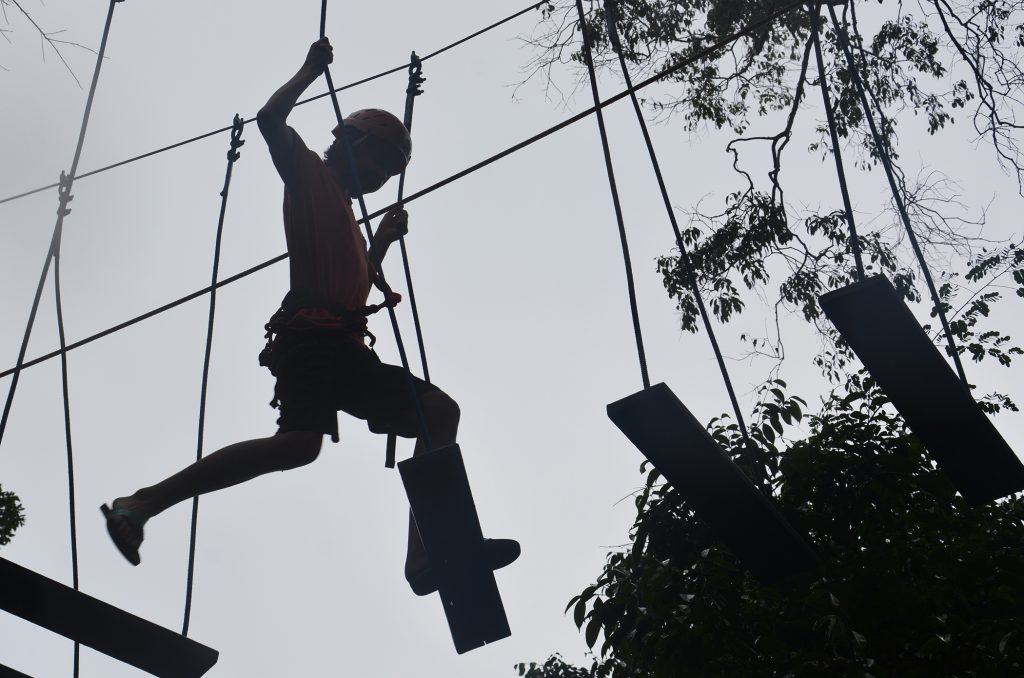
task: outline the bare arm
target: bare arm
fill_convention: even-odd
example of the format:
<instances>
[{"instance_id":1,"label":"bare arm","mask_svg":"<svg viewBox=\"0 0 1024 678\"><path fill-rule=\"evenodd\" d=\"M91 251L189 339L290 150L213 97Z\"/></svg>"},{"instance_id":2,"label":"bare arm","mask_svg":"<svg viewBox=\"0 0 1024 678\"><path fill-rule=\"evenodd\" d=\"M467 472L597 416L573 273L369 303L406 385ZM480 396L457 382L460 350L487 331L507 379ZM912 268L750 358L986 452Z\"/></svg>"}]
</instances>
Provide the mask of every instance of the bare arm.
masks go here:
<instances>
[{"instance_id":1,"label":"bare arm","mask_svg":"<svg viewBox=\"0 0 1024 678\"><path fill-rule=\"evenodd\" d=\"M294 140L286 124L287 118L301 95L323 72L326 67L333 59L333 49L326 37L312 44L302 66L293 77L275 92L257 114L257 124L269 147L276 164L291 151Z\"/></svg>"}]
</instances>

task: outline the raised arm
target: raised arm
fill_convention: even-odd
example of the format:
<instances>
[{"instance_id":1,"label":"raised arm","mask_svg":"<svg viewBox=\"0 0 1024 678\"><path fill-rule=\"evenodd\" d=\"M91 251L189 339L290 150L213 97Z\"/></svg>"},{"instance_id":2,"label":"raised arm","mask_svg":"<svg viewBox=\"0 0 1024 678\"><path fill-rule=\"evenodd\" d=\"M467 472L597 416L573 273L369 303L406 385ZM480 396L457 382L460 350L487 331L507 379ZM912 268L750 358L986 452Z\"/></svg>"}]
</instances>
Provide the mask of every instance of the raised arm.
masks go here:
<instances>
[{"instance_id":1,"label":"raised arm","mask_svg":"<svg viewBox=\"0 0 1024 678\"><path fill-rule=\"evenodd\" d=\"M275 165L291 151L294 139L286 123L287 118L301 95L323 72L326 67L333 59L333 48L325 36L311 45L303 64L294 76L274 93L257 114L257 124L270 149Z\"/></svg>"}]
</instances>

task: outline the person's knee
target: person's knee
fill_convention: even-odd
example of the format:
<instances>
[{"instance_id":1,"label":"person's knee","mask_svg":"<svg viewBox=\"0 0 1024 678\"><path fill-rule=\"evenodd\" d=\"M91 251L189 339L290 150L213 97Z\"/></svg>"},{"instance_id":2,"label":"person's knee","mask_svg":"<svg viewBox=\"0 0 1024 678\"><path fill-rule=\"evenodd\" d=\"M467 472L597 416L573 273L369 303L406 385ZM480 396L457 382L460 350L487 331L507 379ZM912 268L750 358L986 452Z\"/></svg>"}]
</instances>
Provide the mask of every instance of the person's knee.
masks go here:
<instances>
[{"instance_id":1,"label":"person's knee","mask_svg":"<svg viewBox=\"0 0 1024 678\"><path fill-rule=\"evenodd\" d=\"M425 416L430 420L450 424L458 424L461 414L460 408L455 400L443 392L439 391L433 391L423 396L422 401Z\"/></svg>"},{"instance_id":2,"label":"person's knee","mask_svg":"<svg viewBox=\"0 0 1024 678\"><path fill-rule=\"evenodd\" d=\"M287 470L310 464L318 458L322 444L323 434L318 432L302 431L293 431L279 434L283 444L280 449L279 458L281 470Z\"/></svg>"}]
</instances>

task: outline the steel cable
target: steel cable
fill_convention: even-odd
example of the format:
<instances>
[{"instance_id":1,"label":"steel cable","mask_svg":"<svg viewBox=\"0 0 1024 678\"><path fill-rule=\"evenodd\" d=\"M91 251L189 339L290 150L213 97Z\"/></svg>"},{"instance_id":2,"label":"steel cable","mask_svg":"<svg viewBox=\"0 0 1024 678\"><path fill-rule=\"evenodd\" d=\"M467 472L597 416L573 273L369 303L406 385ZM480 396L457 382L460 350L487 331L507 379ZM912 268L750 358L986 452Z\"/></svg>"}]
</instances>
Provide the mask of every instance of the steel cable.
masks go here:
<instances>
[{"instance_id":1,"label":"steel cable","mask_svg":"<svg viewBox=\"0 0 1024 678\"><path fill-rule=\"evenodd\" d=\"M421 198L550 136L593 114L599 108L603 109L701 59L737 40L761 28L802 5L805 0L795 0L760 19L696 52L689 58L643 80L594 106L580 112L528 138L403 198L403 205ZM69 345L66 350L73 350L202 296L212 290L238 281L284 260L289 256L283 253L222 280L215 285L201 289ZM0 379L13 374L18 370L39 364L60 355L62 351L53 351L21 364L20 368L11 368L0 373ZM392 204L370 214L369 219L378 218L398 205Z\"/></svg>"},{"instance_id":2,"label":"steel cable","mask_svg":"<svg viewBox=\"0 0 1024 678\"><path fill-rule=\"evenodd\" d=\"M227 126L205 133L102 167L81 174L76 178L83 179L171 150L230 131L233 126ZM421 58L424 61L444 53L470 40L494 29L546 4L547 0L530 5L517 12L442 47ZM403 64L342 86L332 91L340 92L378 79L405 70L409 64ZM9 202L57 187L56 182L1 199L0 204ZM325 92L297 102L296 107L330 96L332 92ZM255 116L242 121L247 124L255 121Z\"/></svg>"}]
</instances>

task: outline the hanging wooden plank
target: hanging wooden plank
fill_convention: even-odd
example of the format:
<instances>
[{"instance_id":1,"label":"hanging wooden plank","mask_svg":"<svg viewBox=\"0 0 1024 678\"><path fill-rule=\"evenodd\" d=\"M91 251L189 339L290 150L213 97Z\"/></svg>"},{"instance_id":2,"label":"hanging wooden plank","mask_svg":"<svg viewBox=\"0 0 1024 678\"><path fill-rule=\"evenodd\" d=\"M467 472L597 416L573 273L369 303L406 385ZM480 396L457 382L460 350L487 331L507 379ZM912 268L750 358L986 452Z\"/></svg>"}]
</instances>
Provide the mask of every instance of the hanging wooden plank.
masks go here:
<instances>
[{"instance_id":1,"label":"hanging wooden plank","mask_svg":"<svg viewBox=\"0 0 1024 678\"><path fill-rule=\"evenodd\" d=\"M126 612L0 557L0 608L8 612L111 657L159 677L174 678L190 678L202 676L217 662L218 652L181 635Z\"/></svg>"},{"instance_id":2,"label":"hanging wooden plank","mask_svg":"<svg viewBox=\"0 0 1024 678\"><path fill-rule=\"evenodd\" d=\"M512 635L494 575L482 554L484 540L459 445L452 445L399 462L398 466L424 547L438 577L439 592L457 653L461 654Z\"/></svg>"},{"instance_id":3,"label":"hanging wooden plank","mask_svg":"<svg viewBox=\"0 0 1024 678\"><path fill-rule=\"evenodd\" d=\"M32 678L26 674L20 672L0 664L0 678Z\"/></svg>"},{"instance_id":4,"label":"hanging wooden plank","mask_svg":"<svg viewBox=\"0 0 1024 678\"><path fill-rule=\"evenodd\" d=\"M791 575L817 568L817 558L812 550L770 501L729 457L665 384L659 383L607 406L608 416L665 478L683 495L698 517L710 526L718 537L760 582L771 584L776 583Z\"/></svg>"},{"instance_id":5,"label":"hanging wooden plank","mask_svg":"<svg viewBox=\"0 0 1024 678\"><path fill-rule=\"evenodd\" d=\"M979 505L1024 490L1024 466L978 405L885 276L878 275L828 293L820 298L821 307L901 415L957 489L971 505Z\"/></svg>"}]
</instances>

